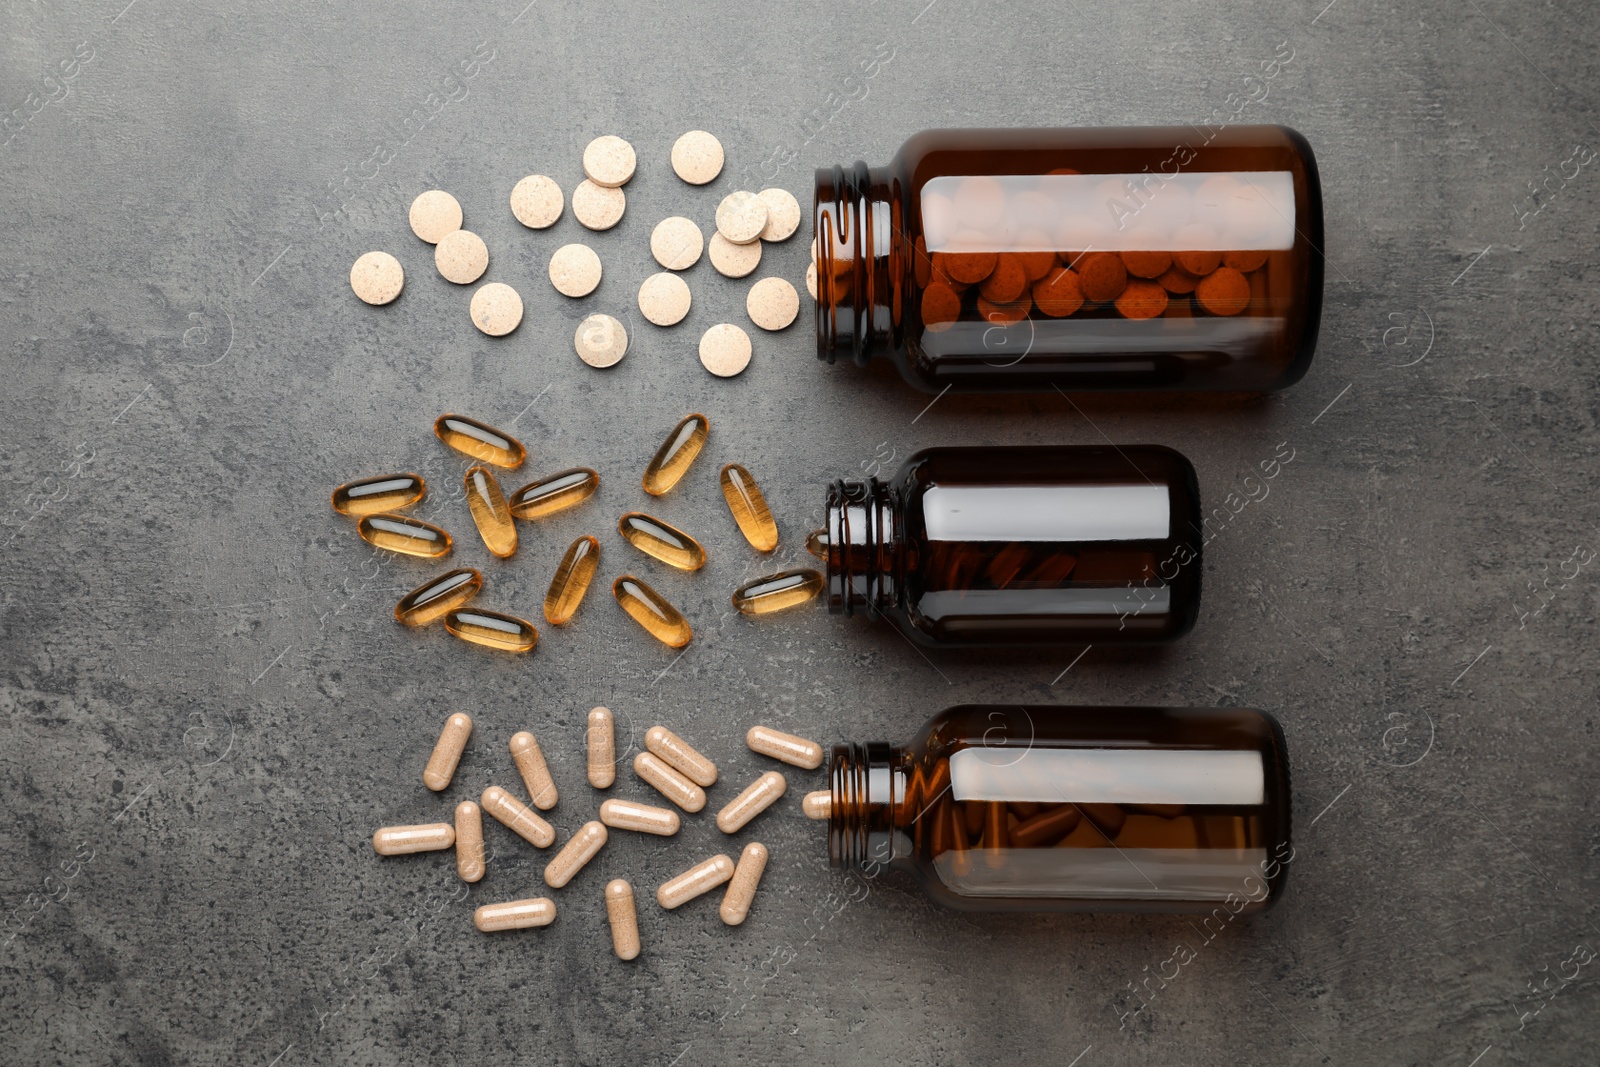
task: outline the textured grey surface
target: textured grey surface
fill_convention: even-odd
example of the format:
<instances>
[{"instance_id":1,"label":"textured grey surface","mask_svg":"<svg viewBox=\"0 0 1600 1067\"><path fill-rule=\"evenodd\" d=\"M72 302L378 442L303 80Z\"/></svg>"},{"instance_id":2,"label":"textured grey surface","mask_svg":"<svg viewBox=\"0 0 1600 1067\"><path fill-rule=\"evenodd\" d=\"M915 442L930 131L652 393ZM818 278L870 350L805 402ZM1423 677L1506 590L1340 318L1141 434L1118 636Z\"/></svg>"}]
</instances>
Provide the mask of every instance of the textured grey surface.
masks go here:
<instances>
[{"instance_id":1,"label":"textured grey surface","mask_svg":"<svg viewBox=\"0 0 1600 1067\"><path fill-rule=\"evenodd\" d=\"M4 1L0 32L0 192L4 562L0 569L0 1059L16 1063L1078 1063L1575 1063L1593 1061L1599 921L1595 784L1597 529L1596 170L1573 146L1597 147L1593 4L1123 3L780 5L717 4L200 5ZM936 125L1139 124L1202 120L1247 100L1236 121L1286 122L1307 134L1322 163L1330 263L1320 355L1302 384L1272 399L927 399L888 378L817 363L805 325L757 341L751 370L725 383L699 370L693 344L707 324L743 320L743 283L694 267L689 321L663 332L633 308L653 222L675 212L708 222L725 191L779 183L808 201L813 165L888 158L909 133ZM774 853L750 922L725 929L711 899L665 914L649 898L662 878L729 844L703 816L670 841L621 837L565 892L552 928L488 938L470 927L473 905L539 891L543 858L491 824L491 874L464 894L446 855L377 861L367 839L378 824L433 819L492 782L513 783L506 737L533 728L553 756L567 832L598 802L579 772L584 711L608 703L635 744L653 721L667 722L723 764L713 806L763 768L740 738L758 720L830 741L904 738L942 706L974 700L1257 705L1280 716L1292 747L1298 851L1283 905L1206 941L1181 917L962 917L936 911L905 883L830 872L819 832L789 802L750 828ZM726 611L734 584L800 558L826 481L942 443L1098 443L1168 443L1192 457L1215 504L1286 442L1296 458L1207 547L1206 602L1195 634L1167 651L1050 656L923 658L892 632L814 612L751 622ZM487 569L486 604L533 615L562 547L581 531L602 536L604 580L637 569L687 610L699 635L681 658L647 641L597 584L574 626L515 659L395 626L392 601L436 567L374 555L326 505L334 483L399 467L425 472L435 489L421 511L458 535L457 561ZM486 556L455 490L463 466L428 431L445 409L516 428L538 473L588 463L605 477L597 502L532 529L512 562ZM509 340L484 339L404 222L410 198L435 185L454 191L528 315ZM574 185L583 144L602 132L627 136L641 153L625 220L613 232L523 231L505 207L512 184L534 170ZM659 512L706 537L712 563L688 577L631 556L611 523L644 501L636 476L667 426L689 409L712 419L709 451ZM736 459L764 481L784 534L774 562L739 541L714 485L718 465ZM479 726L451 793L428 795L418 773L440 721L468 709ZM615 875L639 885L645 955L624 965L608 952L600 887ZM629 321L633 349L613 372L587 370L570 350L576 320L595 309ZM594 298L569 303L543 279L552 247L581 238L601 251L607 276ZM695 126L716 131L729 151L724 177L697 191L670 175L671 140ZM350 262L375 247L402 259L408 289L392 308L359 305L345 282ZM805 230L761 266L800 281ZM1283 41L1294 57L1270 82L1258 74Z\"/></svg>"}]
</instances>

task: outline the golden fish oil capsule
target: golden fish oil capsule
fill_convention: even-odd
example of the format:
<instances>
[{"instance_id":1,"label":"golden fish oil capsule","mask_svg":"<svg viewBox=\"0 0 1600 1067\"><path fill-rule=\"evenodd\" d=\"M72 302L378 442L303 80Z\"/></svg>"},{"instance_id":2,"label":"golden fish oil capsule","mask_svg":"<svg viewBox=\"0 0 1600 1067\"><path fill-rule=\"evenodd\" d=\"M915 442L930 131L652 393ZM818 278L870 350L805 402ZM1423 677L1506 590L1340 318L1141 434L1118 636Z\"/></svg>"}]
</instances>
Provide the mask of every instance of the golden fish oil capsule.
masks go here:
<instances>
[{"instance_id":1,"label":"golden fish oil capsule","mask_svg":"<svg viewBox=\"0 0 1600 1067\"><path fill-rule=\"evenodd\" d=\"M632 575L623 575L613 582L613 594L620 606L642 627L654 637L673 648L683 648L692 638L692 630L686 619L674 606L647 584Z\"/></svg>"},{"instance_id":2,"label":"golden fish oil capsule","mask_svg":"<svg viewBox=\"0 0 1600 1067\"><path fill-rule=\"evenodd\" d=\"M747 746L753 751L807 770L815 769L820 766L823 758L823 750L820 744L800 737L763 726L751 727L746 736Z\"/></svg>"},{"instance_id":3,"label":"golden fish oil capsule","mask_svg":"<svg viewBox=\"0 0 1600 1067\"><path fill-rule=\"evenodd\" d=\"M599 476L596 471L586 468L571 468L519 488L508 499L510 511L516 518L529 520L542 518L579 504L594 494L599 484Z\"/></svg>"},{"instance_id":4,"label":"golden fish oil capsule","mask_svg":"<svg viewBox=\"0 0 1600 1067\"><path fill-rule=\"evenodd\" d=\"M645 470L642 481L644 490L652 495L662 495L671 489L684 475L702 450L709 432L709 422L703 415L696 413L687 416L677 424L657 451Z\"/></svg>"},{"instance_id":5,"label":"golden fish oil capsule","mask_svg":"<svg viewBox=\"0 0 1600 1067\"><path fill-rule=\"evenodd\" d=\"M822 589L824 582L823 576L815 570L802 568L787 571L757 579L738 588L732 595L732 603L743 615L762 615L794 607L812 600Z\"/></svg>"},{"instance_id":6,"label":"golden fish oil capsule","mask_svg":"<svg viewBox=\"0 0 1600 1067\"><path fill-rule=\"evenodd\" d=\"M736 832L783 796L787 788L786 778L779 772L766 772L724 807L716 817L717 826L725 833L731 834Z\"/></svg>"},{"instance_id":7,"label":"golden fish oil capsule","mask_svg":"<svg viewBox=\"0 0 1600 1067\"><path fill-rule=\"evenodd\" d=\"M607 914L611 932L614 951L619 959L632 960L639 955L641 947L634 894L630 883L623 879L615 879L607 884L605 891Z\"/></svg>"},{"instance_id":8,"label":"golden fish oil capsule","mask_svg":"<svg viewBox=\"0 0 1600 1067\"><path fill-rule=\"evenodd\" d=\"M647 554L680 570L693 571L700 569L706 561L705 550L693 537L663 521L642 513L629 512L618 520L618 530L626 541Z\"/></svg>"},{"instance_id":9,"label":"golden fish oil capsule","mask_svg":"<svg viewBox=\"0 0 1600 1067\"><path fill-rule=\"evenodd\" d=\"M355 517L384 512L397 511L421 500L425 494L425 481L413 472L360 479L340 485L332 493L332 506L342 514Z\"/></svg>"},{"instance_id":10,"label":"golden fish oil capsule","mask_svg":"<svg viewBox=\"0 0 1600 1067\"><path fill-rule=\"evenodd\" d=\"M663 908L671 910L729 881L735 869L733 861L727 855L719 854L693 867L661 885L657 892L657 900Z\"/></svg>"},{"instance_id":11,"label":"golden fish oil capsule","mask_svg":"<svg viewBox=\"0 0 1600 1067\"><path fill-rule=\"evenodd\" d=\"M765 846L757 842L750 842L743 850L719 909L719 914L724 923L731 926L739 926L746 919L761 877L768 862L769 854Z\"/></svg>"},{"instance_id":12,"label":"golden fish oil capsule","mask_svg":"<svg viewBox=\"0 0 1600 1067\"><path fill-rule=\"evenodd\" d=\"M558 802L558 791L536 739L530 732L522 731L513 735L509 744L512 755L533 805L541 810L551 810Z\"/></svg>"},{"instance_id":13,"label":"golden fish oil capsule","mask_svg":"<svg viewBox=\"0 0 1600 1067\"><path fill-rule=\"evenodd\" d=\"M608 788L615 782L615 732L613 715L606 707L595 707L588 714L586 730L587 774L591 786L598 789Z\"/></svg>"},{"instance_id":14,"label":"golden fish oil capsule","mask_svg":"<svg viewBox=\"0 0 1600 1067\"><path fill-rule=\"evenodd\" d=\"M503 492L494 474L485 467L478 466L468 469L464 477L464 490L469 508L479 533L490 552L501 559L513 555L517 546L517 532Z\"/></svg>"},{"instance_id":15,"label":"golden fish oil capsule","mask_svg":"<svg viewBox=\"0 0 1600 1067\"><path fill-rule=\"evenodd\" d=\"M817 529L809 533L806 539L806 547L808 552L818 559L827 562L830 544L829 535L825 529Z\"/></svg>"},{"instance_id":16,"label":"golden fish oil capsule","mask_svg":"<svg viewBox=\"0 0 1600 1067\"><path fill-rule=\"evenodd\" d=\"M586 535L578 538L569 546L558 566L547 591L543 608L546 619L553 625L563 625L572 619L586 592L598 567L600 549L599 542L595 537Z\"/></svg>"},{"instance_id":17,"label":"golden fish oil capsule","mask_svg":"<svg viewBox=\"0 0 1600 1067\"><path fill-rule=\"evenodd\" d=\"M802 812L808 819L820 821L831 819L831 791L827 790L809 792L802 800Z\"/></svg>"},{"instance_id":18,"label":"golden fish oil capsule","mask_svg":"<svg viewBox=\"0 0 1600 1067\"><path fill-rule=\"evenodd\" d=\"M471 801L463 801L455 807L455 844L458 875L465 882L474 883L482 879L486 869L486 862L481 811L478 805Z\"/></svg>"},{"instance_id":19,"label":"golden fish oil capsule","mask_svg":"<svg viewBox=\"0 0 1600 1067\"><path fill-rule=\"evenodd\" d=\"M552 826L505 790L496 785L485 790L481 798L481 808L536 848L547 848L554 842L555 832Z\"/></svg>"},{"instance_id":20,"label":"golden fish oil capsule","mask_svg":"<svg viewBox=\"0 0 1600 1067\"><path fill-rule=\"evenodd\" d=\"M525 652L534 648L538 640L538 633L531 623L511 615L478 609L468 610L457 609L445 615L445 628L456 637L483 646L511 652Z\"/></svg>"},{"instance_id":21,"label":"golden fish oil capsule","mask_svg":"<svg viewBox=\"0 0 1600 1067\"><path fill-rule=\"evenodd\" d=\"M600 819L607 827L665 836L671 836L677 833L681 824L679 815L672 810L620 799L613 798L602 802L600 809Z\"/></svg>"},{"instance_id":22,"label":"golden fish oil capsule","mask_svg":"<svg viewBox=\"0 0 1600 1067\"><path fill-rule=\"evenodd\" d=\"M474 568L459 568L445 573L417 587L400 600L394 611L395 618L403 624L414 627L428 624L469 601L481 591L483 580L481 573Z\"/></svg>"},{"instance_id":23,"label":"golden fish oil capsule","mask_svg":"<svg viewBox=\"0 0 1600 1067\"><path fill-rule=\"evenodd\" d=\"M476 909L474 915L474 924L481 932L494 932L547 926L556 918L556 905L547 898L532 898L495 904L483 905Z\"/></svg>"},{"instance_id":24,"label":"golden fish oil capsule","mask_svg":"<svg viewBox=\"0 0 1600 1067\"><path fill-rule=\"evenodd\" d=\"M449 554L452 546L451 536L441 528L417 519L390 513L361 516L358 525L358 532L363 539L376 548L424 558L439 558Z\"/></svg>"},{"instance_id":25,"label":"golden fish oil capsule","mask_svg":"<svg viewBox=\"0 0 1600 1067\"><path fill-rule=\"evenodd\" d=\"M451 848L455 842L455 828L447 823L395 826L381 828L373 834L373 847L379 855L390 856L410 854L427 851L436 851Z\"/></svg>"},{"instance_id":26,"label":"golden fish oil capsule","mask_svg":"<svg viewBox=\"0 0 1600 1067\"><path fill-rule=\"evenodd\" d=\"M606 827L598 821L591 821L582 826L545 868L544 879L551 888L562 888L596 855L607 840L608 834Z\"/></svg>"},{"instance_id":27,"label":"golden fish oil capsule","mask_svg":"<svg viewBox=\"0 0 1600 1067\"><path fill-rule=\"evenodd\" d=\"M423 781L426 787L435 792L442 791L449 786L473 728L473 720L467 714L458 712L448 716L423 772Z\"/></svg>"},{"instance_id":28,"label":"golden fish oil capsule","mask_svg":"<svg viewBox=\"0 0 1600 1067\"><path fill-rule=\"evenodd\" d=\"M682 738L664 727L658 725L651 728L645 735L645 745L648 750L664 760L667 764L699 786L709 787L717 781L718 771L714 763L685 742Z\"/></svg>"},{"instance_id":29,"label":"golden fish oil capsule","mask_svg":"<svg viewBox=\"0 0 1600 1067\"><path fill-rule=\"evenodd\" d=\"M462 416L448 413L435 420L434 429L439 439L449 446L483 462L510 469L519 468L526 456L526 450L518 440L484 423Z\"/></svg>"},{"instance_id":30,"label":"golden fish oil capsule","mask_svg":"<svg viewBox=\"0 0 1600 1067\"><path fill-rule=\"evenodd\" d=\"M672 768L653 753L641 752L635 758L633 766L636 774L684 811L694 813L703 809L706 802L704 791Z\"/></svg>"},{"instance_id":31,"label":"golden fish oil capsule","mask_svg":"<svg viewBox=\"0 0 1600 1067\"><path fill-rule=\"evenodd\" d=\"M728 464L721 469L720 480L722 492L735 521L748 542L759 552L770 552L777 546L779 534L777 526L762 492L747 470L740 464Z\"/></svg>"}]
</instances>

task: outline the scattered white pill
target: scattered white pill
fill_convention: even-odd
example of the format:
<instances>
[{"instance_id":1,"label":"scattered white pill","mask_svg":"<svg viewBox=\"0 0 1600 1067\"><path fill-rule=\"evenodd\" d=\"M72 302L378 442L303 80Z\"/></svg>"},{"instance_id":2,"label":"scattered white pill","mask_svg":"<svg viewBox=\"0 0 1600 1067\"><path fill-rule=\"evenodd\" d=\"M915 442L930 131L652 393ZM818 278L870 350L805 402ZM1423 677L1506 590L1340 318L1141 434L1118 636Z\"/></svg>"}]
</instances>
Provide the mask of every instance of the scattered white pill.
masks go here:
<instances>
[{"instance_id":1,"label":"scattered white pill","mask_svg":"<svg viewBox=\"0 0 1600 1067\"><path fill-rule=\"evenodd\" d=\"M372 305L384 305L396 299L403 288L404 274L402 266L394 256L383 251L371 251L360 256L353 265L350 272L350 284L356 295L365 302Z\"/></svg>"},{"instance_id":2,"label":"scattered white pill","mask_svg":"<svg viewBox=\"0 0 1600 1067\"><path fill-rule=\"evenodd\" d=\"M684 134L675 142L671 155L673 169L683 181L696 185L704 185L715 179L720 173L724 164L724 152L721 144L716 137L705 131L693 130Z\"/></svg>"},{"instance_id":3,"label":"scattered white pill","mask_svg":"<svg viewBox=\"0 0 1600 1067\"><path fill-rule=\"evenodd\" d=\"M768 216L767 207L758 196L747 191L736 191L723 199L716 211L717 230L732 243L745 244L759 239L766 225Z\"/></svg>"},{"instance_id":4,"label":"scattered white pill","mask_svg":"<svg viewBox=\"0 0 1600 1067\"><path fill-rule=\"evenodd\" d=\"M535 174L527 176L518 182L511 193L510 205L514 215L525 227L536 229L547 228L558 220L564 208L564 196L559 186L550 177Z\"/></svg>"},{"instance_id":5,"label":"scattered white pill","mask_svg":"<svg viewBox=\"0 0 1600 1067\"><path fill-rule=\"evenodd\" d=\"M470 305L470 315L475 326L488 336L504 336L517 328L523 315L523 303L517 291L504 283L494 282L482 286L475 292Z\"/></svg>"},{"instance_id":6,"label":"scattered white pill","mask_svg":"<svg viewBox=\"0 0 1600 1067\"><path fill-rule=\"evenodd\" d=\"M798 295L792 284L781 278L769 277L760 280L751 288L747 296L747 311L752 321L760 328L771 331L782 330L792 324L799 311Z\"/></svg>"},{"instance_id":7,"label":"scattered white pill","mask_svg":"<svg viewBox=\"0 0 1600 1067\"><path fill-rule=\"evenodd\" d=\"M676 274L668 272L660 272L645 280L639 291L638 301L641 312L648 321L659 326L672 326L682 321L689 312L691 304L691 291L686 282Z\"/></svg>"},{"instance_id":8,"label":"scattered white pill","mask_svg":"<svg viewBox=\"0 0 1600 1067\"><path fill-rule=\"evenodd\" d=\"M699 355L703 366L711 373L720 377L730 377L738 375L748 366L751 358L751 342L745 331L735 325L723 323L714 326L705 332L699 344Z\"/></svg>"},{"instance_id":9,"label":"scattered white pill","mask_svg":"<svg viewBox=\"0 0 1600 1067\"><path fill-rule=\"evenodd\" d=\"M591 141L583 153L583 166L587 177L597 185L615 188L626 184L634 174L636 163L636 154L631 144L622 138L607 134Z\"/></svg>"},{"instance_id":10,"label":"scattered white pill","mask_svg":"<svg viewBox=\"0 0 1600 1067\"><path fill-rule=\"evenodd\" d=\"M767 222L759 236L762 241L785 241L797 231L801 220L801 210L797 199L786 190L769 187L756 195L767 209Z\"/></svg>"},{"instance_id":11,"label":"scattered white pill","mask_svg":"<svg viewBox=\"0 0 1600 1067\"><path fill-rule=\"evenodd\" d=\"M593 292L600 282L602 274L601 262L597 254L586 245L574 243L562 246L552 255L549 265L549 277L556 290L564 295L575 298L585 296Z\"/></svg>"},{"instance_id":12,"label":"scattered white pill","mask_svg":"<svg viewBox=\"0 0 1600 1067\"><path fill-rule=\"evenodd\" d=\"M762 252L762 243L756 240L746 244L736 244L727 240L719 231L711 236L708 247L708 256L714 268L728 278L742 278L753 272L760 263Z\"/></svg>"},{"instance_id":13,"label":"scattered white pill","mask_svg":"<svg viewBox=\"0 0 1600 1067\"><path fill-rule=\"evenodd\" d=\"M436 245L435 254L436 267L445 279L456 284L469 284L480 278L487 268L489 257L487 248L481 237L471 231L458 229L442 237Z\"/></svg>"},{"instance_id":14,"label":"scattered white pill","mask_svg":"<svg viewBox=\"0 0 1600 1067\"><path fill-rule=\"evenodd\" d=\"M690 219L678 215L663 220L653 229L650 242L652 254L660 265L670 270L684 270L698 262L704 247L704 239L698 226Z\"/></svg>"},{"instance_id":15,"label":"scattered white pill","mask_svg":"<svg viewBox=\"0 0 1600 1067\"><path fill-rule=\"evenodd\" d=\"M604 314L595 314L587 317L579 324L575 336L575 348L580 358L588 366L601 369L613 366L622 360L627 350L628 338L623 324L614 317Z\"/></svg>"},{"instance_id":16,"label":"scattered white pill","mask_svg":"<svg viewBox=\"0 0 1600 1067\"><path fill-rule=\"evenodd\" d=\"M437 244L444 236L461 228L463 216L459 202L450 194L441 190L429 190L419 195L410 207L409 219L412 230L421 239L430 244Z\"/></svg>"},{"instance_id":17,"label":"scattered white pill","mask_svg":"<svg viewBox=\"0 0 1600 1067\"><path fill-rule=\"evenodd\" d=\"M611 228L622 218L626 205L626 197L621 189L601 186L586 180L576 187L572 196L572 206L575 217L587 228L599 231Z\"/></svg>"}]
</instances>

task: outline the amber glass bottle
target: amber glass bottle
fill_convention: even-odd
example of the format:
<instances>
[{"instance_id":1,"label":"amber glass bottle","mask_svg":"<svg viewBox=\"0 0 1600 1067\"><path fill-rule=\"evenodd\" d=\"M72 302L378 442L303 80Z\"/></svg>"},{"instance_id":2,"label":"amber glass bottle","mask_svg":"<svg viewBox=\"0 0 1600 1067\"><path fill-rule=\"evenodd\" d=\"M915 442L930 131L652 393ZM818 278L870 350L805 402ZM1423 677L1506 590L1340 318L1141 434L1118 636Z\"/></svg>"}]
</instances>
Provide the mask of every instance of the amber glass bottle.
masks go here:
<instances>
[{"instance_id":1,"label":"amber glass bottle","mask_svg":"<svg viewBox=\"0 0 1600 1067\"><path fill-rule=\"evenodd\" d=\"M826 493L828 607L832 613L882 615L919 643L936 646L988 646L1163 643L1191 630L1199 609L1202 560L1198 486L1194 468L1180 453L1160 446L1092 447L938 447L913 454L890 480L836 481Z\"/></svg>"},{"instance_id":2,"label":"amber glass bottle","mask_svg":"<svg viewBox=\"0 0 1600 1067\"><path fill-rule=\"evenodd\" d=\"M908 867L939 903L965 910L1008 911L1042 910L1242 913L1264 909L1280 896L1291 859L1289 771L1282 732L1274 719L1259 711L1240 709L963 705L938 713L908 745L843 744L833 747L830 766L829 849L833 866Z\"/></svg>"},{"instance_id":3,"label":"amber glass bottle","mask_svg":"<svg viewBox=\"0 0 1600 1067\"><path fill-rule=\"evenodd\" d=\"M1157 128L934 130L911 137L887 167L841 166L817 170L814 201L818 353L825 361L889 359L909 382L925 390L1011 391L1090 390L1272 390L1297 382L1312 360L1323 289L1321 193L1314 154L1300 133L1278 126L1186 127Z\"/></svg>"}]
</instances>

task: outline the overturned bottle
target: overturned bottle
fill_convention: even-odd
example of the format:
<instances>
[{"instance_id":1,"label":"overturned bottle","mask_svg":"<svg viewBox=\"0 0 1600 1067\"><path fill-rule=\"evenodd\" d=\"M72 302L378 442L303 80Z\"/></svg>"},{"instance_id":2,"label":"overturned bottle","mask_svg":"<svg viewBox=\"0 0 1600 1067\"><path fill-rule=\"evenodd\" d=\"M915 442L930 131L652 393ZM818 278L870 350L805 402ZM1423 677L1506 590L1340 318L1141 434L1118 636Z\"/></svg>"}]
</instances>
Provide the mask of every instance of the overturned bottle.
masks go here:
<instances>
[{"instance_id":1,"label":"overturned bottle","mask_svg":"<svg viewBox=\"0 0 1600 1067\"><path fill-rule=\"evenodd\" d=\"M1291 860L1289 770L1281 728L1270 715L1245 709L965 705L948 709L931 719L909 744L841 744L832 748L829 792L806 798L807 815L827 818L830 860L834 866L909 869L933 899L952 908L977 911L1226 912L1231 915L1263 910L1280 897Z\"/></svg>"},{"instance_id":2,"label":"overturned bottle","mask_svg":"<svg viewBox=\"0 0 1600 1067\"><path fill-rule=\"evenodd\" d=\"M945 647L1165 643L1190 631L1199 611L1202 542L1197 477L1187 458L1160 446L936 447L916 453L888 480L836 481L827 489L825 542L817 545L825 564L829 612L881 616L920 644Z\"/></svg>"},{"instance_id":3,"label":"overturned bottle","mask_svg":"<svg viewBox=\"0 0 1600 1067\"><path fill-rule=\"evenodd\" d=\"M817 351L823 360L889 361L909 383L928 391L1216 390L1263 391L1285 387L1303 377L1312 357L1321 309L1323 277L1321 192L1315 157L1301 134L1280 126L1186 127L1157 128L932 130L911 137L887 167L841 166L817 170L814 199Z\"/></svg>"}]
</instances>

